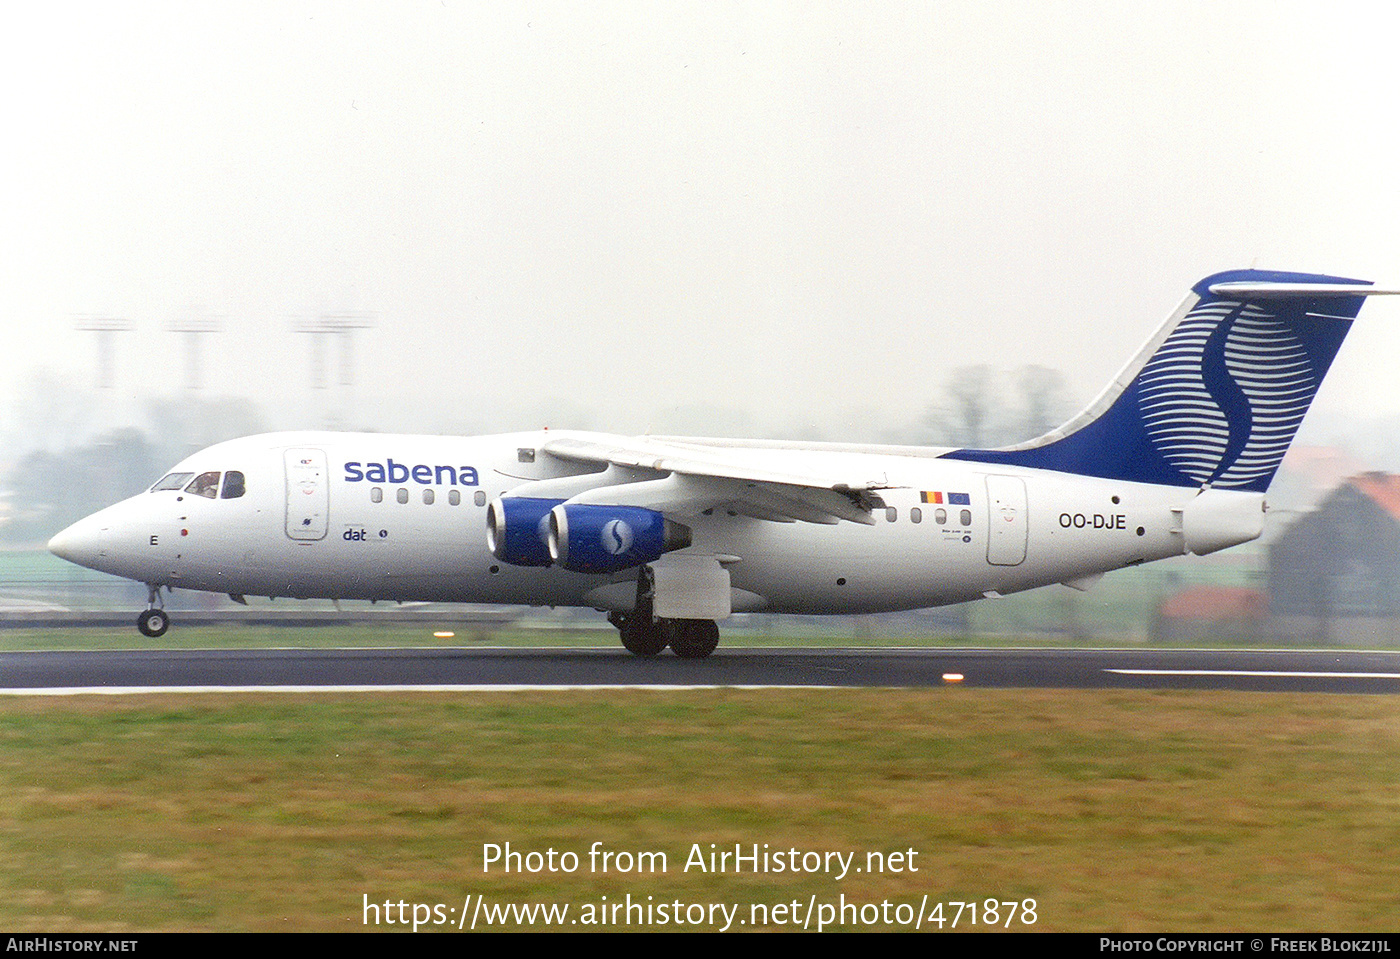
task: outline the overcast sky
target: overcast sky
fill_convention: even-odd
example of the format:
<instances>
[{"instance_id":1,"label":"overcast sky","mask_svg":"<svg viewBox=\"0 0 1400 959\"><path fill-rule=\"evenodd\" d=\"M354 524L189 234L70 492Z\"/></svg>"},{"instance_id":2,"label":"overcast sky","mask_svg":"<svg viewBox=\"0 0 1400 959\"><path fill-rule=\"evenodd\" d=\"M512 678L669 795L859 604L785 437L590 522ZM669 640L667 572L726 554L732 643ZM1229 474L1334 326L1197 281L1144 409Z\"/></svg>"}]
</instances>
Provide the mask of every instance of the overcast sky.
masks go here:
<instances>
[{"instance_id":1,"label":"overcast sky","mask_svg":"<svg viewBox=\"0 0 1400 959\"><path fill-rule=\"evenodd\" d=\"M1400 66L1394 45L1400 16L1374 3L462 3L29 3L9 11L0 45L5 153L0 245L0 433L25 434L37 383L65 384L84 399L96 380L95 335L74 330L82 316L124 317L115 387L96 405L110 422L140 416L139 396L178 394L185 377L183 343L168 327L198 316L217 318L224 332L204 339L204 395L251 395L278 425L315 425L329 398L310 390L310 340L296 325L325 312L372 312L376 326L357 335L355 422L384 428L485 430L583 422L600 429L735 432L748 419L787 434L814 426L835 440L854 423L916 420L954 367L984 363L1005 371L1030 362L1062 369L1076 397L1088 401L1201 276L1239 266L1326 272L1400 284ZM1316 404L1324 415L1400 414L1400 304L1378 299L1366 308Z\"/></svg>"}]
</instances>

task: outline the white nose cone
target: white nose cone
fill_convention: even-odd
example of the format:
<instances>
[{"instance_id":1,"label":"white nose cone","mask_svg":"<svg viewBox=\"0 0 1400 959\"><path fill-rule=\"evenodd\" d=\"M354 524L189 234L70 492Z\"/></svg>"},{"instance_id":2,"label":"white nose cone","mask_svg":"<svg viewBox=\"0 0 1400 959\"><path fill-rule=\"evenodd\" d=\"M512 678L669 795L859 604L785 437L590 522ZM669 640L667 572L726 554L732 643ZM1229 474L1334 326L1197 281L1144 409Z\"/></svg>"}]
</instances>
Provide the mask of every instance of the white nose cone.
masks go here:
<instances>
[{"instance_id":1,"label":"white nose cone","mask_svg":"<svg viewBox=\"0 0 1400 959\"><path fill-rule=\"evenodd\" d=\"M106 528L93 521L94 517L88 517L73 524L55 535L48 543L48 550L63 559L78 565L97 569Z\"/></svg>"}]
</instances>

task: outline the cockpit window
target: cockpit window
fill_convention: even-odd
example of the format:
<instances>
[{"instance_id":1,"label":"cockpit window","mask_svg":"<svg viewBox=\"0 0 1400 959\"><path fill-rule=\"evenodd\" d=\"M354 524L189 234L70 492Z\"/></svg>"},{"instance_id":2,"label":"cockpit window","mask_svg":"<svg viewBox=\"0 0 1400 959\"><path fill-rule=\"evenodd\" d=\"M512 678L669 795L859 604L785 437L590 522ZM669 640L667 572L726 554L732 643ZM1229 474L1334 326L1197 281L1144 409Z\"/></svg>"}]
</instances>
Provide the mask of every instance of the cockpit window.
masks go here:
<instances>
[{"instance_id":1,"label":"cockpit window","mask_svg":"<svg viewBox=\"0 0 1400 959\"><path fill-rule=\"evenodd\" d=\"M186 488L187 493L213 499L217 497L219 486L220 473L216 471L201 473Z\"/></svg>"},{"instance_id":2,"label":"cockpit window","mask_svg":"<svg viewBox=\"0 0 1400 959\"><path fill-rule=\"evenodd\" d=\"M182 489L194 474L187 472L183 473L171 473L166 476L151 488L151 492L174 490Z\"/></svg>"},{"instance_id":3,"label":"cockpit window","mask_svg":"<svg viewBox=\"0 0 1400 959\"><path fill-rule=\"evenodd\" d=\"M240 471L231 470L226 472L222 489L221 498L228 499L242 497L245 492L245 475Z\"/></svg>"}]
</instances>

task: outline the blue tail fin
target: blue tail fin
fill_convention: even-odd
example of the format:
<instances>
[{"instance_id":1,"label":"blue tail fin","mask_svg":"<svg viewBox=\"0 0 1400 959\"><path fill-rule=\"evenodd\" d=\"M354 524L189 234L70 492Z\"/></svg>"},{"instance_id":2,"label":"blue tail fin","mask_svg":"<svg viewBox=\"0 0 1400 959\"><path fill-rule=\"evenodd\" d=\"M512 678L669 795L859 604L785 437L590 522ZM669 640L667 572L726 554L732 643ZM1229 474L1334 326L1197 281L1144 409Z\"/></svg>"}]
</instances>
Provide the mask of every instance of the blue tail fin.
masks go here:
<instances>
[{"instance_id":1,"label":"blue tail fin","mask_svg":"<svg viewBox=\"0 0 1400 959\"><path fill-rule=\"evenodd\" d=\"M1308 274L1234 270L1200 280L1186 300L1089 408L1056 430L1020 445L993 450L955 450L946 458L1032 467L1128 481L1192 487L1208 486L1261 492L1266 490L1367 294L1380 293L1364 281Z\"/></svg>"}]
</instances>

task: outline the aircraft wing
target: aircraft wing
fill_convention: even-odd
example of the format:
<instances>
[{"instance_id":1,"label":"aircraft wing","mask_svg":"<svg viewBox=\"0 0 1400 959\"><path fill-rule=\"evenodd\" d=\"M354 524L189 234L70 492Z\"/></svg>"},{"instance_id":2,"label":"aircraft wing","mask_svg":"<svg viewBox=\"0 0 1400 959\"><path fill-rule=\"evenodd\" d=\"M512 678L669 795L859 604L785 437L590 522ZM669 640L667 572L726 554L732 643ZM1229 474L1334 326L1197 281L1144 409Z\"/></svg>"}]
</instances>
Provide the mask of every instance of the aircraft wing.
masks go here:
<instances>
[{"instance_id":1,"label":"aircraft wing","mask_svg":"<svg viewBox=\"0 0 1400 959\"><path fill-rule=\"evenodd\" d=\"M574 503L642 506L672 515L693 515L718 508L769 521L835 524L841 520L874 525L871 511L884 505L877 491L889 487L885 477L830 475L763 464L763 450L727 448L603 434L561 435L544 443L543 452L562 459L605 466L603 483L572 496Z\"/></svg>"}]
</instances>

